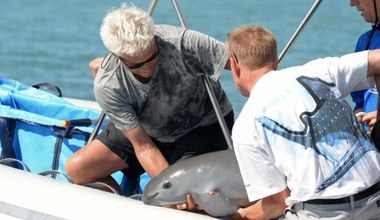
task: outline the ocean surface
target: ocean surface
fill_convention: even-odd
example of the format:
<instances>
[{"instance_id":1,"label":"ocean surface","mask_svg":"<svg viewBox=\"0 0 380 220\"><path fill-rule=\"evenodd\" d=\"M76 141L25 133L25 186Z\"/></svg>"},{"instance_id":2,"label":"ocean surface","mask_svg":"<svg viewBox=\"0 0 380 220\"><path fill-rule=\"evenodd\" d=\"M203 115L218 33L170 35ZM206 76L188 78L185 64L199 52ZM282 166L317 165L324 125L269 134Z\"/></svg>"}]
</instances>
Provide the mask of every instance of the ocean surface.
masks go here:
<instances>
[{"instance_id":1,"label":"ocean surface","mask_svg":"<svg viewBox=\"0 0 380 220\"><path fill-rule=\"evenodd\" d=\"M0 76L14 79L26 84L31 85L43 82L50 82L60 87L64 96L81 99L94 100L93 91L93 80L88 67L89 61L95 57L104 56L107 52L99 37L99 27L106 12L114 7L119 7L123 2L135 5L148 10L151 0L122 1L106 0L1 0L0 15ZM178 0L186 25L190 28L207 34L222 41L226 41L226 34L239 26L247 24L255 24L262 25L268 28L276 35L280 54L314 3L314 0L186 0ZM330 56L339 56L353 51L357 40L361 33L371 28L369 23L365 23L357 9L349 6L349 1L335 0L324 0L320 5L291 48L281 62L280 68L302 64L315 58ZM174 8L171 0L159 0L152 15L156 24L161 23L181 25ZM234 85L229 71L225 71L220 79L234 107L235 113L239 113L244 104L246 98L242 97Z\"/></svg>"}]
</instances>

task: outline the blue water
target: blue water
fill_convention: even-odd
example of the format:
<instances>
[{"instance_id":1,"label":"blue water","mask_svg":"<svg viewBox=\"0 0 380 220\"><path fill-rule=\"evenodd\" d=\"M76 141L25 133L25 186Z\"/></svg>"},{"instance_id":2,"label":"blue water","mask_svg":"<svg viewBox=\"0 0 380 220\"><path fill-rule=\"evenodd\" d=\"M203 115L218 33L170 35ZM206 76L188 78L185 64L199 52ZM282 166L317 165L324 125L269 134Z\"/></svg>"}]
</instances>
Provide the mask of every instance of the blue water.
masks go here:
<instances>
[{"instance_id":1,"label":"blue water","mask_svg":"<svg viewBox=\"0 0 380 220\"><path fill-rule=\"evenodd\" d=\"M94 100L92 86L93 80L88 68L88 63L93 57L104 56L107 52L99 38L99 27L106 12L113 7L120 6L122 1L106 0L2 0L0 10L0 76L12 78L29 85L45 82L49 82L57 85L62 89L64 96L85 99ZM248 24L258 24L267 27L278 37L279 55L313 4L315 0L252 0L248 1L238 0L183 0L179 2L188 27L210 35L222 41L226 41L226 33L241 25ZM353 51L358 36L364 31L370 28L369 24L365 23L356 9L349 6L349 1L324 0L281 64L280 68L301 64L309 60L320 57L341 55ZM155 23L164 23L180 25L171 0L159 0L153 15ZM239 113L245 101L235 88L229 71L225 71L220 79L234 107L235 112ZM134 4L146 10L150 4L150 0L135 0ZM134 1L125 1L130 4Z\"/></svg>"}]
</instances>

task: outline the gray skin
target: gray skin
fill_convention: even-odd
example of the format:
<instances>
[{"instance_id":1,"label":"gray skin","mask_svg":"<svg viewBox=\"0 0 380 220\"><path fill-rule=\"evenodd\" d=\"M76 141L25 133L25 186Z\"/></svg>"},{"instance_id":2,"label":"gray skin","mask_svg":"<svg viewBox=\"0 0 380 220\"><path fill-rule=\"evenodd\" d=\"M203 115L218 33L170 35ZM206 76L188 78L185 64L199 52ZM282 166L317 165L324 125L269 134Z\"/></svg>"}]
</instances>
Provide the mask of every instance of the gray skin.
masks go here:
<instances>
[{"instance_id":1,"label":"gray skin","mask_svg":"<svg viewBox=\"0 0 380 220\"><path fill-rule=\"evenodd\" d=\"M195 203L199 205L204 211L213 216L225 216L233 213L240 207L245 207L250 205L248 198L240 172L236 158L233 150L225 150L204 154L187 159L179 161L170 166L155 177L148 183L144 190L143 199L144 204L159 206L167 206L186 202L186 195L191 194ZM216 194L210 195L212 191Z\"/></svg>"}]
</instances>

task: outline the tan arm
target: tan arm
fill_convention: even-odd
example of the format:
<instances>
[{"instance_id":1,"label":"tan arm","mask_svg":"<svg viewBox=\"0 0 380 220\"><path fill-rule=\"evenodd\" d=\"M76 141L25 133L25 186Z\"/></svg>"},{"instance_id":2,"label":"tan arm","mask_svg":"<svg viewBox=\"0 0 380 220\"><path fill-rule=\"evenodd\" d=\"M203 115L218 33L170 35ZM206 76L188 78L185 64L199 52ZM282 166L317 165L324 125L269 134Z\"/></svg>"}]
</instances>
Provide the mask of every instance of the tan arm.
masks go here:
<instances>
[{"instance_id":1,"label":"tan arm","mask_svg":"<svg viewBox=\"0 0 380 220\"><path fill-rule=\"evenodd\" d=\"M377 50L370 50L368 53L368 76L374 76L377 78L376 76L380 76L380 49L375 49Z\"/></svg>"},{"instance_id":2,"label":"tan arm","mask_svg":"<svg viewBox=\"0 0 380 220\"><path fill-rule=\"evenodd\" d=\"M163 170L169 166L168 162L166 160L160 151L142 127L143 126L139 125L131 130L123 131L123 134L130 140L132 144L138 160L144 169L149 175L151 178L157 175Z\"/></svg>"},{"instance_id":3,"label":"tan arm","mask_svg":"<svg viewBox=\"0 0 380 220\"><path fill-rule=\"evenodd\" d=\"M260 200L256 203L246 208L240 208L237 212L230 216L231 218L235 220L240 219L269 219L277 217L283 214L284 211L287 207L285 203L285 199L290 196L290 190L287 188L282 191L278 193L264 198Z\"/></svg>"},{"instance_id":4,"label":"tan arm","mask_svg":"<svg viewBox=\"0 0 380 220\"><path fill-rule=\"evenodd\" d=\"M99 68L104 58L105 57L99 57L97 58L96 58L91 61L90 60L89 67L89 68L93 76L93 78L95 78L97 74Z\"/></svg>"}]
</instances>

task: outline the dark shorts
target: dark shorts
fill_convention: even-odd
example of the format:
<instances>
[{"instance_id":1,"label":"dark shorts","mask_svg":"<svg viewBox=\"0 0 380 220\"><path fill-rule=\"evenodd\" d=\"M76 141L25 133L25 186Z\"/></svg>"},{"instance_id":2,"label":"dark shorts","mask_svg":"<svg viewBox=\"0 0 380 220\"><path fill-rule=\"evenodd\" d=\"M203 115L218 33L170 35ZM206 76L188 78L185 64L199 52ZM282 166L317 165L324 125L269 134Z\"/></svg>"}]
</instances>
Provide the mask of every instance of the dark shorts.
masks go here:
<instances>
[{"instance_id":1,"label":"dark shorts","mask_svg":"<svg viewBox=\"0 0 380 220\"><path fill-rule=\"evenodd\" d=\"M194 129L174 142L172 143L162 143L152 138L152 139L168 162L169 164L173 164L180 159L189 156L193 156L215 151L228 149L228 145L225 139L219 122L210 125ZM115 127L113 123L109 123L106 127L97 137L97 139L104 143L108 148L116 154L128 164L129 167L121 171L129 178L134 178L138 177L145 172L137 159L132 145L128 139ZM231 132L234 121L234 113L232 111L224 117L229 131Z\"/></svg>"}]
</instances>

